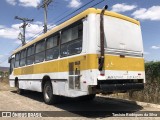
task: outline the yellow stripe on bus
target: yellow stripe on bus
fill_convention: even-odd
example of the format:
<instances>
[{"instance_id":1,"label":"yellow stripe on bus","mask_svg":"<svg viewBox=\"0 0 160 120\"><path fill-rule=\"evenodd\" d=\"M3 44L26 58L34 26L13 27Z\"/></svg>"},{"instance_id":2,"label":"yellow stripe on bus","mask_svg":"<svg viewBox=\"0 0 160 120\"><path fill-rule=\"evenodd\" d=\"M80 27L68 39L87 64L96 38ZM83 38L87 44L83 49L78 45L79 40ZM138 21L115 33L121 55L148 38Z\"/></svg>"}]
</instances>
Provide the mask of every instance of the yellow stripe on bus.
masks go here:
<instances>
[{"instance_id":1,"label":"yellow stripe on bus","mask_svg":"<svg viewBox=\"0 0 160 120\"><path fill-rule=\"evenodd\" d=\"M98 69L98 54L88 54L86 55L82 55L80 56L63 59L58 60L54 60L46 62L44 62L29 66L25 66L20 68L16 68L14 69L14 73L15 77L17 75L36 74L44 73L61 72L68 72L69 70L69 63L73 62L80 61L80 70ZM105 56L105 60L104 69L107 70L118 70L135 71L144 71L144 59L142 58L137 58L129 57L121 58L120 56L106 55Z\"/></svg>"},{"instance_id":2,"label":"yellow stripe on bus","mask_svg":"<svg viewBox=\"0 0 160 120\"><path fill-rule=\"evenodd\" d=\"M112 56L108 55L110 56L105 56L105 70L120 70L135 71L144 71L144 59L142 58L124 57L125 58L118 56Z\"/></svg>"}]
</instances>

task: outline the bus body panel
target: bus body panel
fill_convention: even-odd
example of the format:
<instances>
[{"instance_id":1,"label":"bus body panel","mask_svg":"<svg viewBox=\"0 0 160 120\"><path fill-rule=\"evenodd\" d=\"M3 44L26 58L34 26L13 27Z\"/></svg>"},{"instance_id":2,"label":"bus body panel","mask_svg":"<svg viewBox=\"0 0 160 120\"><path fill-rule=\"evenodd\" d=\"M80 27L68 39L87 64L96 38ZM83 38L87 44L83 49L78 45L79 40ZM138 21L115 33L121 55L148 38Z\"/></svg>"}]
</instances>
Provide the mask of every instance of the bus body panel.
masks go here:
<instances>
[{"instance_id":1,"label":"bus body panel","mask_svg":"<svg viewBox=\"0 0 160 120\"><path fill-rule=\"evenodd\" d=\"M120 19L108 16L105 16L104 18L104 22L105 40L105 48L115 49L133 52L138 52L142 54L143 52L143 46L142 42L141 31L140 26L130 22ZM99 16L96 17L99 18Z\"/></svg>"},{"instance_id":2,"label":"bus body panel","mask_svg":"<svg viewBox=\"0 0 160 120\"><path fill-rule=\"evenodd\" d=\"M90 94L95 94L96 92L91 89L99 87L99 81L105 82L106 81L121 81L125 80L127 81L138 80L136 79L142 80L142 83L145 83L144 63L143 54L143 48L141 34L140 26L134 23L122 19L109 16L104 16L104 22L105 44L105 60L103 70L99 71L98 69L100 53L100 32L99 25L100 21L99 18L99 14L91 13L81 21L83 21L83 30L82 53L74 55L60 58L53 60L45 61L31 65L20 67L18 68L14 68L13 72L10 76L10 86L13 87L15 86L15 78L17 77L20 82L20 88L23 89L31 90L35 91L42 92L42 80L44 76L49 76L53 87L53 94L57 95L61 95L71 97L75 97L82 96Z\"/></svg>"}]
</instances>

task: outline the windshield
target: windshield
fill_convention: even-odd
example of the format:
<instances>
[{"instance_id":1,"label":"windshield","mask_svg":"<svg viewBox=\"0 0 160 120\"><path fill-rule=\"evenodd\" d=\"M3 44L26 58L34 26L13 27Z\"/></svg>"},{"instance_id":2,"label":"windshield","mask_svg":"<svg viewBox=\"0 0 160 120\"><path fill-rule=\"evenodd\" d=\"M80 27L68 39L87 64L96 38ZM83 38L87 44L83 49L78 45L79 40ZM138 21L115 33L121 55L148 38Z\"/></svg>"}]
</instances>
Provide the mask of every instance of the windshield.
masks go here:
<instances>
[{"instance_id":1,"label":"windshield","mask_svg":"<svg viewBox=\"0 0 160 120\"><path fill-rule=\"evenodd\" d=\"M142 43L141 30L139 25L135 24L125 20L113 17L108 16L104 16L104 23L105 41L105 48L114 50L127 51L138 52L143 53L143 47Z\"/></svg>"}]
</instances>

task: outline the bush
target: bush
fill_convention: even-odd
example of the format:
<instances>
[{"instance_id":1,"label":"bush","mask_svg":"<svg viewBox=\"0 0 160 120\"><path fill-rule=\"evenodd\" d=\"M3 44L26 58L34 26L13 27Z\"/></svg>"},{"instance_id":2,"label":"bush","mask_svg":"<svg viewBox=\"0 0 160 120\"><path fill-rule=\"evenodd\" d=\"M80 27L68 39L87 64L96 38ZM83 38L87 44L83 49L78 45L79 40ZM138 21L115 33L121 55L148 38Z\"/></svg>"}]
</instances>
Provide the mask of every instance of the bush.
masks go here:
<instances>
[{"instance_id":1,"label":"bush","mask_svg":"<svg viewBox=\"0 0 160 120\"><path fill-rule=\"evenodd\" d=\"M146 80L147 83L154 82L159 82L160 84L160 62L149 62L145 64L145 68Z\"/></svg>"},{"instance_id":2,"label":"bush","mask_svg":"<svg viewBox=\"0 0 160 120\"><path fill-rule=\"evenodd\" d=\"M145 67L146 83L144 89L145 90L139 91L138 91L130 93L130 99L141 101L153 103L157 103L160 104L160 62L147 62L149 63L145 63Z\"/></svg>"}]
</instances>

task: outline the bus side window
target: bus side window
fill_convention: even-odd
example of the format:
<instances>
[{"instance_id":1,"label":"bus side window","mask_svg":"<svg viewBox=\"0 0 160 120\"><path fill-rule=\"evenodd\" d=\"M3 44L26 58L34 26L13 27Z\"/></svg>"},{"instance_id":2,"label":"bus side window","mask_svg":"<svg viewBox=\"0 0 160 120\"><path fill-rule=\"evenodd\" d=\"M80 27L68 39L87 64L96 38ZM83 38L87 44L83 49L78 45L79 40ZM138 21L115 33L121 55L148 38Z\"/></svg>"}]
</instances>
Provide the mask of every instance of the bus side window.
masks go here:
<instances>
[{"instance_id":1,"label":"bus side window","mask_svg":"<svg viewBox=\"0 0 160 120\"><path fill-rule=\"evenodd\" d=\"M19 65L20 53L17 53L15 57L15 67L19 67Z\"/></svg>"},{"instance_id":2,"label":"bus side window","mask_svg":"<svg viewBox=\"0 0 160 120\"><path fill-rule=\"evenodd\" d=\"M82 38L83 26L84 25L80 24L75 26L71 28L69 28L69 29L62 32L61 47L61 57L69 56L72 55L81 53L82 49Z\"/></svg>"},{"instance_id":3,"label":"bus side window","mask_svg":"<svg viewBox=\"0 0 160 120\"><path fill-rule=\"evenodd\" d=\"M56 36L48 38L46 42L46 60L49 60L58 58L59 54L58 40L58 36L56 34Z\"/></svg>"},{"instance_id":4,"label":"bus side window","mask_svg":"<svg viewBox=\"0 0 160 120\"><path fill-rule=\"evenodd\" d=\"M22 50L24 51L21 51L20 58L20 66L24 66L26 63L26 50Z\"/></svg>"},{"instance_id":5,"label":"bus side window","mask_svg":"<svg viewBox=\"0 0 160 120\"><path fill-rule=\"evenodd\" d=\"M28 65L33 64L34 60L34 45L33 45L29 47L28 46L27 53L27 62L26 60L27 64Z\"/></svg>"},{"instance_id":6,"label":"bus side window","mask_svg":"<svg viewBox=\"0 0 160 120\"><path fill-rule=\"evenodd\" d=\"M42 62L44 61L45 57L45 41L44 40L36 44L35 53L35 63Z\"/></svg>"}]
</instances>

